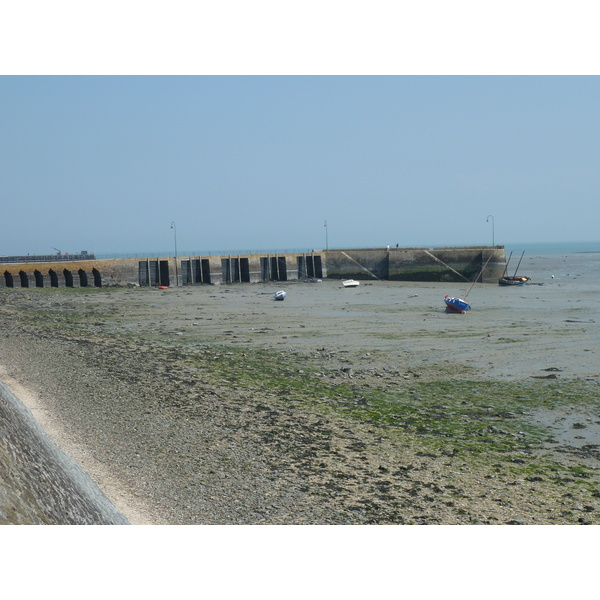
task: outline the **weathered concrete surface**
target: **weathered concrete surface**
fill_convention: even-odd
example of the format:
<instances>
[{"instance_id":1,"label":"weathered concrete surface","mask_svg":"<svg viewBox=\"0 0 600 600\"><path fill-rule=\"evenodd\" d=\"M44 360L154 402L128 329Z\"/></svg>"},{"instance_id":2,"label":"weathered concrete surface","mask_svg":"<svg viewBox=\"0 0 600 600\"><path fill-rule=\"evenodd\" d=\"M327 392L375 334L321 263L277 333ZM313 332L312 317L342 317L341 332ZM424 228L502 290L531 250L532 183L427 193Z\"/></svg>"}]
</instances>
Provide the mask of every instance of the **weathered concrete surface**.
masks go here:
<instances>
[{"instance_id":1,"label":"weathered concrete surface","mask_svg":"<svg viewBox=\"0 0 600 600\"><path fill-rule=\"evenodd\" d=\"M505 266L505 253L503 247L480 247L414 248L366 249L331 250L326 253L327 276L331 278L369 280L421 281L438 282L471 282L476 280L486 283L496 282L503 273Z\"/></svg>"},{"instance_id":2,"label":"weathered concrete surface","mask_svg":"<svg viewBox=\"0 0 600 600\"><path fill-rule=\"evenodd\" d=\"M31 414L2 382L0 382L0 524L127 524L128 522L77 464L64 454L46 435L36 422Z\"/></svg>"}]
</instances>

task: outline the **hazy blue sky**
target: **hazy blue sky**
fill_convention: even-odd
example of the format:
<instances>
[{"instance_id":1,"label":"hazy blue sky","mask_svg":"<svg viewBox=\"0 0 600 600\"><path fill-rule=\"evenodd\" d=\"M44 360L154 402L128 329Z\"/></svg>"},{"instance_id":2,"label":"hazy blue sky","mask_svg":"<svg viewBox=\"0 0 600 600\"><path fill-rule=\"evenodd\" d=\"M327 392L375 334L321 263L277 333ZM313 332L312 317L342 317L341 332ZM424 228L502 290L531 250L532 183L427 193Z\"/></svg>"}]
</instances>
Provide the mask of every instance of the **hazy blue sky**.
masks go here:
<instances>
[{"instance_id":1,"label":"hazy blue sky","mask_svg":"<svg viewBox=\"0 0 600 600\"><path fill-rule=\"evenodd\" d=\"M328 237L329 247L491 244L512 244L520 242L593 241L600 239L600 78L569 76L348 76L41 76L4 76L0 78L0 194L2 229L0 255L88 250L100 253L167 251L174 246L171 222L175 221L179 251L324 248Z\"/></svg>"}]
</instances>

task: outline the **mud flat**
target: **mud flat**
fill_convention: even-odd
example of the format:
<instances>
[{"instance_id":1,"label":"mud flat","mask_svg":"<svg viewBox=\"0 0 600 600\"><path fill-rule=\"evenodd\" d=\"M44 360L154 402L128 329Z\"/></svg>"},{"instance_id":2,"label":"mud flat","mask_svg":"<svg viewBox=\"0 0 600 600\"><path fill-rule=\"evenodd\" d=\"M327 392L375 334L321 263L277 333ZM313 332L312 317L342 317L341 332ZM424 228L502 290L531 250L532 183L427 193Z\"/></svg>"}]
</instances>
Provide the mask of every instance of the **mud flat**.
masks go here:
<instances>
[{"instance_id":1,"label":"mud flat","mask_svg":"<svg viewBox=\"0 0 600 600\"><path fill-rule=\"evenodd\" d=\"M590 263L579 273L579 263L525 261L521 271L534 279L518 289L478 283L467 296L473 310L465 315L444 313L443 295L465 295L465 285L440 283L362 282L359 288L341 289L339 282L264 284L157 289L13 289L0 291L0 321L5 337L0 349L1 377L52 424L52 438L72 456L132 523L199 524L600 524L600 365L597 348L599 325L597 262L586 256ZM286 301L276 302L271 298L280 287L287 291Z\"/></svg>"}]
</instances>

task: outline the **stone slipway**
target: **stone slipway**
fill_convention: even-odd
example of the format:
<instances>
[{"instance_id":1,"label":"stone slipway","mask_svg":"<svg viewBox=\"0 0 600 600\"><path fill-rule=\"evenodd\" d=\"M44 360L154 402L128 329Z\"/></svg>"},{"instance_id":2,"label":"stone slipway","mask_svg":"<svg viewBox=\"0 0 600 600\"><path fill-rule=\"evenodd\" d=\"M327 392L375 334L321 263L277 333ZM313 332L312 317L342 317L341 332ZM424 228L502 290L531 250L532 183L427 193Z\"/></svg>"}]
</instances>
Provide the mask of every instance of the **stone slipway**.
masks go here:
<instances>
[{"instance_id":1,"label":"stone slipway","mask_svg":"<svg viewBox=\"0 0 600 600\"><path fill-rule=\"evenodd\" d=\"M127 520L112 504L81 468L52 442L37 423L30 412L14 395L4 383L0 382L0 524L128 524Z\"/></svg>"}]
</instances>

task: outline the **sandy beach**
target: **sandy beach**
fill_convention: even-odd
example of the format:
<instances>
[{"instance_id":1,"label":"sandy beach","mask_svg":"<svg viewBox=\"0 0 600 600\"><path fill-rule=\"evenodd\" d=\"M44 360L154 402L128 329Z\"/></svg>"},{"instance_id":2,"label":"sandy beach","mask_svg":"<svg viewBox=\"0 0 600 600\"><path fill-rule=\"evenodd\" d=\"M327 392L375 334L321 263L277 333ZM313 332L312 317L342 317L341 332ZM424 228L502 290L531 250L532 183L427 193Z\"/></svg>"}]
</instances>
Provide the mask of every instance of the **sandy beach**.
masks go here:
<instances>
[{"instance_id":1,"label":"sandy beach","mask_svg":"<svg viewBox=\"0 0 600 600\"><path fill-rule=\"evenodd\" d=\"M525 258L520 271L533 279L519 288L476 283L467 296L472 308L466 315L445 313L443 295L464 296L468 289L462 284L363 281L357 289L342 289L338 281L184 287L165 290L134 288L80 289L0 289L0 320L4 334L0 352L0 376L61 448L76 460L132 524L600 524L600 360L598 355L600 258L599 254ZM272 301L278 288L287 291L285 302Z\"/></svg>"}]
</instances>

